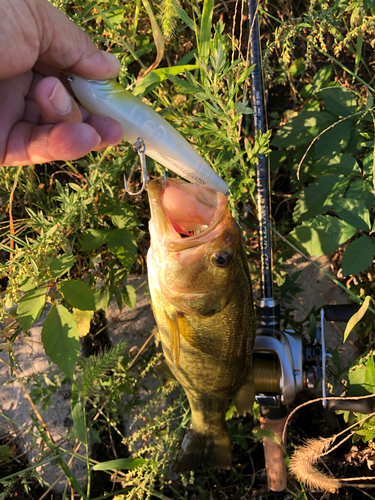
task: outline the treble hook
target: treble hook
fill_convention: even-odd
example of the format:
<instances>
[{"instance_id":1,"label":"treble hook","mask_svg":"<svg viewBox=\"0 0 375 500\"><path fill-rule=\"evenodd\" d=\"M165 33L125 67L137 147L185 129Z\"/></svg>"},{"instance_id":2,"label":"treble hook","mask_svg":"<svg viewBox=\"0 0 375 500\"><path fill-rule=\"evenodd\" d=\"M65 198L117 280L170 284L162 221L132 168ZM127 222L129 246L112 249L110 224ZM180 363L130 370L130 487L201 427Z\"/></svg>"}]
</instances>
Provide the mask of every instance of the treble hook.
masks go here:
<instances>
[{"instance_id":1,"label":"treble hook","mask_svg":"<svg viewBox=\"0 0 375 500\"><path fill-rule=\"evenodd\" d=\"M141 194L146 188L147 190L148 183L145 154L146 148L145 143L142 138L137 138L137 141L132 146L133 151L137 151L140 158L141 169L142 173L142 187L138 192L134 193L129 190L127 182L126 176L124 173L124 182L125 190L129 195L134 196Z\"/></svg>"}]
</instances>

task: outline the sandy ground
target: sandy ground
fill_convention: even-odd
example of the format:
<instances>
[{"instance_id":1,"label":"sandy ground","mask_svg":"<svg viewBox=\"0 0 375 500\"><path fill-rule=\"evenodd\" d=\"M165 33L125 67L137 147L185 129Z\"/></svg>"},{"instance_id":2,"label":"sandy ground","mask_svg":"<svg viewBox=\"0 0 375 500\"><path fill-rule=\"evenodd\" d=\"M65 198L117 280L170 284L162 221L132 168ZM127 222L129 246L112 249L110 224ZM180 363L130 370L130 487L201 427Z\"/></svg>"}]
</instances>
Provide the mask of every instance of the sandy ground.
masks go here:
<instances>
[{"instance_id":1,"label":"sandy ground","mask_svg":"<svg viewBox=\"0 0 375 500\"><path fill-rule=\"evenodd\" d=\"M19 445L25 452L31 465L42 456L45 446L42 440L35 437L36 428L31 418L36 416L27 397L27 392L31 391L33 386L27 383L27 377L33 374L41 375L50 372L51 367L45 354L41 338L42 325L48 311L44 311L41 317L30 330L30 336L21 335L14 344L14 353L19 366L14 368L24 387L23 388L17 377L9 370L9 355L5 349L0 355L0 384L0 439L11 436L18 436ZM70 385L59 389L57 393L52 396L52 402L47 411L43 411L40 403L36 406L43 421L47 426L54 441L70 451L74 448L74 441L67 441L67 435L72 425L70 404L71 398ZM54 484L55 491L63 491L66 485L66 479L56 462L51 462L37 469L47 483ZM85 484L87 473L86 463L75 459L72 463L72 470L80 484ZM84 447L81 445L78 451L84 454ZM53 372L58 372L57 366L52 366ZM63 459L68 462L70 456L68 455Z\"/></svg>"}]
</instances>

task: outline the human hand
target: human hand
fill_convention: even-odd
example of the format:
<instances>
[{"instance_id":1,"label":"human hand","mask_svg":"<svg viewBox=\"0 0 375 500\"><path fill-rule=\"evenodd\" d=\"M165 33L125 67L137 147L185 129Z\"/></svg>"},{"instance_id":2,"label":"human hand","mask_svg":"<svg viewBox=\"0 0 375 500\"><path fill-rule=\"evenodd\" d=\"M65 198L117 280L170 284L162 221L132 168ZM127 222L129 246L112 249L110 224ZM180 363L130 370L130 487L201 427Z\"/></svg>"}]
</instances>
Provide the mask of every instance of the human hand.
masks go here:
<instances>
[{"instance_id":1,"label":"human hand","mask_svg":"<svg viewBox=\"0 0 375 500\"><path fill-rule=\"evenodd\" d=\"M72 160L83 156L92 150L99 150L119 142L123 134L120 124L114 120L100 115L92 115L76 103L65 88L66 80L63 72L72 72L84 78L103 79L116 77L121 66L115 56L101 51L95 47L89 36L46 0L0 0L0 16L2 27L0 31L0 135L0 165L9 166L18 166L60 160Z\"/></svg>"}]
</instances>

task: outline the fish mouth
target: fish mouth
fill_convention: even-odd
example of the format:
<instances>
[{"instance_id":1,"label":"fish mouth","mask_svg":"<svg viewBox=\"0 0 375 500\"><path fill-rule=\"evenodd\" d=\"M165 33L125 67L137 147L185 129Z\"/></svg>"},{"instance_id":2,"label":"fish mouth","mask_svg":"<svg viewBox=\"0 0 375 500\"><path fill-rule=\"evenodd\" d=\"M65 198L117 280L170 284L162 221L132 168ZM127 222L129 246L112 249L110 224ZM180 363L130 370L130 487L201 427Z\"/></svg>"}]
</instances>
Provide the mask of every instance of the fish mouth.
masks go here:
<instances>
[{"instance_id":1,"label":"fish mouth","mask_svg":"<svg viewBox=\"0 0 375 500\"><path fill-rule=\"evenodd\" d=\"M150 202L152 221L156 226L156 231L159 237L163 238L166 249L170 251L178 251L200 245L210 240L215 229L224 219L228 211L226 196L210 188L196 184L192 184L176 179L168 179L160 178L150 182L148 186L148 194Z\"/></svg>"}]
</instances>

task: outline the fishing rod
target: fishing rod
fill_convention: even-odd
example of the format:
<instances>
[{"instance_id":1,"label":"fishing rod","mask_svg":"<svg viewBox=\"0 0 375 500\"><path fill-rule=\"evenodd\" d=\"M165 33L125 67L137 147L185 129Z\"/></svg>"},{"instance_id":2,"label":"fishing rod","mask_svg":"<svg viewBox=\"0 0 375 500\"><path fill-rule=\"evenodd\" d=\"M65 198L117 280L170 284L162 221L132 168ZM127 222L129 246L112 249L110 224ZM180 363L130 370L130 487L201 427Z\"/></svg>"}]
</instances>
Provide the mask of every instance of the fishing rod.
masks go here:
<instances>
[{"instance_id":1,"label":"fishing rod","mask_svg":"<svg viewBox=\"0 0 375 500\"><path fill-rule=\"evenodd\" d=\"M280 331L280 307L273 295L272 264L272 253L270 231L270 213L268 193L268 175L265 154L259 154L256 166L257 190L256 201L258 220L258 233L260 258L261 296L256 307L257 327L253 360L254 375L257 401L260 405L261 427L270 431L278 438L280 444L266 436L263 440L268 486L275 499L282 499L287 485L287 471L285 461L285 443L283 439L287 413L286 407L294 402L297 395L304 388L313 389L317 381L321 380L324 409L357 411L368 415L372 410L372 405L369 400L354 400L348 397L343 400L326 400L325 364L327 355L325 347L324 320L347 322L358 309L356 304L340 305L326 305L321 310L321 321L316 333L316 340L311 344L306 344L301 335L291 330ZM248 0L248 9L250 48L250 61L254 68L251 76L252 82L253 131L255 140L259 139L264 132L264 117L262 73L257 0Z\"/></svg>"},{"instance_id":2,"label":"fishing rod","mask_svg":"<svg viewBox=\"0 0 375 500\"><path fill-rule=\"evenodd\" d=\"M280 307L273 295L271 233L270 235L270 214L268 192L268 173L265 154L260 153L256 165L256 202L258 221L258 233L260 260L260 285L261 296L256 307L257 326L263 329L257 332L256 343L258 358L254 355L254 375L257 392L256 397L261 409L261 427L270 431L279 438L280 445L273 440L267 437L263 439L264 452L266 465L268 486L275 498L283 498L287 483L287 473L282 439L283 431L286 420L286 407L279 404L277 400L268 394L260 394L259 389L265 388L275 393L279 392L278 375L279 367L276 357L273 352L277 346L273 341L275 328L279 328L280 320ZM264 132L264 117L262 75L257 0L248 0L248 10L250 45L250 63L254 68L251 75L254 140L260 139ZM263 387L259 379L266 379ZM274 383L272 388L269 383L272 378Z\"/></svg>"},{"instance_id":3,"label":"fishing rod","mask_svg":"<svg viewBox=\"0 0 375 500\"><path fill-rule=\"evenodd\" d=\"M260 261L261 295L257 307L257 323L267 327L278 327L280 322L280 307L273 295L272 264L272 253L270 227L270 212L268 198L268 181L266 159L265 154L261 153L258 156L256 167L257 178L256 183L257 188L256 201L258 220L258 229ZM257 0L248 0L249 15L250 59L251 65L255 66L251 75L252 85L252 101L254 132L255 140L261 136L264 132L264 117L263 94L259 36L258 11Z\"/></svg>"}]
</instances>

